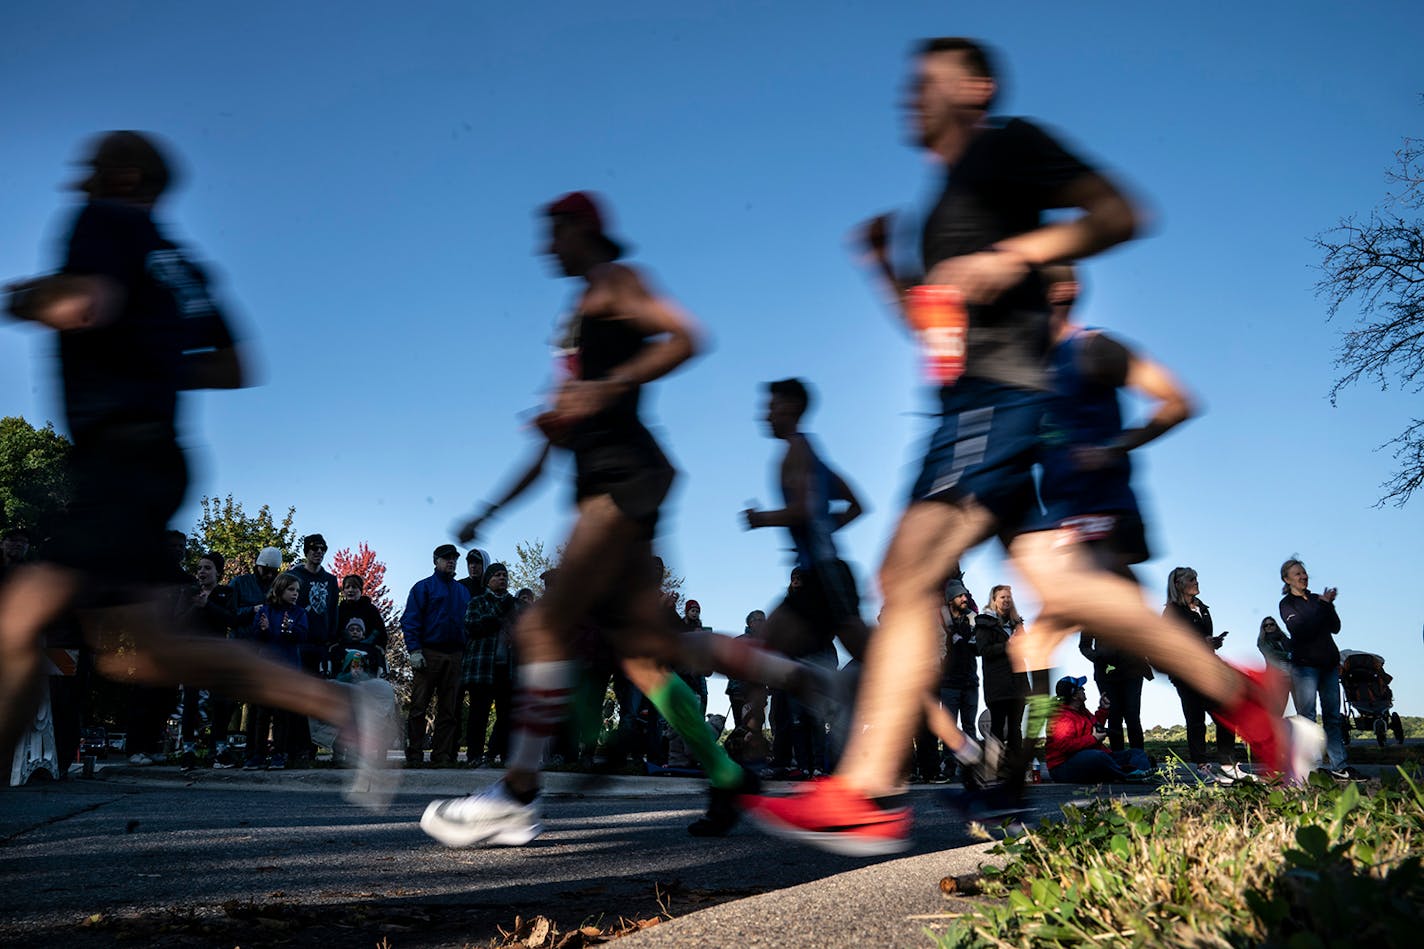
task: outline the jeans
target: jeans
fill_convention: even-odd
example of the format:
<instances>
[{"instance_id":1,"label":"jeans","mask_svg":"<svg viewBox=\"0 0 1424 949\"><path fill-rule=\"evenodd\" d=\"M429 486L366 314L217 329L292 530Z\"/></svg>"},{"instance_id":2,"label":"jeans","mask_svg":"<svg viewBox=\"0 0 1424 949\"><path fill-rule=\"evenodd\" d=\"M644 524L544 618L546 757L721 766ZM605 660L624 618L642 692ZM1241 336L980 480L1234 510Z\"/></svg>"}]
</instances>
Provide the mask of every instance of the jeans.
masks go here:
<instances>
[{"instance_id":1,"label":"jeans","mask_svg":"<svg viewBox=\"0 0 1424 949\"><path fill-rule=\"evenodd\" d=\"M1343 720L1340 709L1340 682L1338 665L1324 668L1293 666L1291 671L1292 697L1297 714L1317 722L1317 697L1323 719L1323 726L1326 737L1326 751L1333 769L1343 769L1347 763L1346 747L1344 743Z\"/></svg>"},{"instance_id":2,"label":"jeans","mask_svg":"<svg viewBox=\"0 0 1424 949\"><path fill-rule=\"evenodd\" d=\"M1112 753L1096 749L1086 749L1076 753L1061 764L1050 770L1050 778L1057 783L1095 783L1124 780L1128 771L1146 770L1150 764L1145 751L1138 749L1129 749Z\"/></svg>"},{"instance_id":3,"label":"jeans","mask_svg":"<svg viewBox=\"0 0 1424 949\"><path fill-rule=\"evenodd\" d=\"M979 707L979 689L977 683L973 687L961 688L939 688L938 695L940 703L952 720L957 720L961 731L970 738L977 738L977 722ZM945 748L943 752L944 776L952 778L958 766L958 761L950 749Z\"/></svg>"}]
</instances>

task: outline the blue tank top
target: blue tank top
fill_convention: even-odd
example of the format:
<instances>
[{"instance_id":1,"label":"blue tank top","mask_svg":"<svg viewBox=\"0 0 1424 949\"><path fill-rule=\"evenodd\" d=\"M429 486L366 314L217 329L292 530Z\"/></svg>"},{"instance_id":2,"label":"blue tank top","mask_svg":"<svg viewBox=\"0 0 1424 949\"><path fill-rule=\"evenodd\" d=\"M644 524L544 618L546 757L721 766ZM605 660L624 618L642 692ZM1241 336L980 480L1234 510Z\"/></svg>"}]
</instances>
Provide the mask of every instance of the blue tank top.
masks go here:
<instances>
[{"instance_id":1,"label":"blue tank top","mask_svg":"<svg viewBox=\"0 0 1424 949\"><path fill-rule=\"evenodd\" d=\"M1108 380L1085 369L1086 347L1098 331L1079 327L1051 349L1048 362L1052 395L1043 423L1040 461L1043 469L1040 494L1051 516L1058 518L1080 514L1139 511L1131 486L1131 460L1125 455L1111 467L1081 471L1071 457L1074 447L1105 445L1121 435L1123 428L1118 393L1122 380Z\"/></svg>"},{"instance_id":2,"label":"blue tank top","mask_svg":"<svg viewBox=\"0 0 1424 949\"><path fill-rule=\"evenodd\" d=\"M816 452L809 438L803 432L792 435L792 443L802 443L810 457L807 506L810 512L810 518L800 525L788 528L796 551L797 566L803 569L812 569L816 564L839 559L833 536L836 525L830 510L832 474Z\"/></svg>"}]
</instances>

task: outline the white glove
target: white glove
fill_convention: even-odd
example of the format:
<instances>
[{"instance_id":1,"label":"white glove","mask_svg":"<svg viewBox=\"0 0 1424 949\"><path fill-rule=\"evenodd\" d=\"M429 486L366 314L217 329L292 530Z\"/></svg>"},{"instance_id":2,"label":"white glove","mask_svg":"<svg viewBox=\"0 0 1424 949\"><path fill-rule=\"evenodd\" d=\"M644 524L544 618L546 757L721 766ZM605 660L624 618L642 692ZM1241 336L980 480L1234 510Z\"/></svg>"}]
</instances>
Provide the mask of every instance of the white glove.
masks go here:
<instances>
[{"instance_id":1,"label":"white glove","mask_svg":"<svg viewBox=\"0 0 1424 949\"><path fill-rule=\"evenodd\" d=\"M411 668L418 671L424 668L425 662L422 652L419 650L415 650L408 653Z\"/></svg>"}]
</instances>

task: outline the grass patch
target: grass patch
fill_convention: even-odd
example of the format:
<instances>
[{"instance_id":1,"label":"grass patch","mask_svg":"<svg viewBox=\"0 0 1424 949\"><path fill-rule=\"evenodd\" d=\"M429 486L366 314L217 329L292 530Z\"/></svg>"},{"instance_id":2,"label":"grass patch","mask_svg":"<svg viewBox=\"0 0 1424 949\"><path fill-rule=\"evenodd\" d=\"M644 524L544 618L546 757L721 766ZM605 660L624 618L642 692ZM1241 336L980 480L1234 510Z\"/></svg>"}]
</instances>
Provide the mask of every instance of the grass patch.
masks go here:
<instances>
[{"instance_id":1,"label":"grass patch","mask_svg":"<svg viewBox=\"0 0 1424 949\"><path fill-rule=\"evenodd\" d=\"M1001 843L995 850L1010 857L1002 868L985 868L984 897L973 912L954 919L945 935L930 934L943 949L989 946L1276 946L1298 949L1321 947L1418 945L1421 911L1424 906L1424 796L1417 776L1399 770L1364 789L1315 777L1306 788L1290 789L1244 784L1228 788L1169 785L1158 802L1142 806L1103 800L1084 807L1065 806L1063 821L1044 823L1030 833Z\"/></svg>"}]
</instances>

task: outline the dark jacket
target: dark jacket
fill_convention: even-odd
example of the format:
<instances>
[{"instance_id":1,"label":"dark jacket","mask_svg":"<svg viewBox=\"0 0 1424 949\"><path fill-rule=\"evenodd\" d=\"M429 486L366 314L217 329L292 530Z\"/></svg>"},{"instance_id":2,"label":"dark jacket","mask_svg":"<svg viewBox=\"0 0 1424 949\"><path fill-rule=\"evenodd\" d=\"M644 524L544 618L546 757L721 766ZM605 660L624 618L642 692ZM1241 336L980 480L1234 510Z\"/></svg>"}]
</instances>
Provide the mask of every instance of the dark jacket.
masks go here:
<instances>
[{"instance_id":1,"label":"dark jacket","mask_svg":"<svg viewBox=\"0 0 1424 949\"><path fill-rule=\"evenodd\" d=\"M992 612L980 613L975 619L974 636L978 654L983 658L983 675L984 697L986 703L1015 699L1021 697L1020 683L1014 673L1007 649L1010 634L998 616Z\"/></svg>"},{"instance_id":2,"label":"dark jacket","mask_svg":"<svg viewBox=\"0 0 1424 949\"><path fill-rule=\"evenodd\" d=\"M289 570L301 581L301 591L297 605L307 611L309 631L308 641L324 650L340 639L340 628L337 624L338 618L339 584L335 576L323 568L316 572L310 571L302 562Z\"/></svg>"},{"instance_id":3,"label":"dark jacket","mask_svg":"<svg viewBox=\"0 0 1424 949\"><path fill-rule=\"evenodd\" d=\"M199 608L193 605L190 597L182 617L182 624L186 629L202 634L225 638L229 637L230 631L238 624L237 596L232 587L219 583L210 593L205 604Z\"/></svg>"},{"instance_id":4,"label":"dark jacket","mask_svg":"<svg viewBox=\"0 0 1424 949\"><path fill-rule=\"evenodd\" d=\"M1079 641L1079 652L1093 664L1095 681L1100 677L1123 678L1140 677L1148 679L1154 678L1151 666L1145 657L1136 656L1121 650L1087 632L1082 632Z\"/></svg>"},{"instance_id":5,"label":"dark jacket","mask_svg":"<svg viewBox=\"0 0 1424 949\"><path fill-rule=\"evenodd\" d=\"M949 619L949 607L942 607L941 614L945 627L946 654L941 667L940 689L977 689L979 685L977 650L974 628L974 616L967 612L956 619Z\"/></svg>"},{"instance_id":6,"label":"dark jacket","mask_svg":"<svg viewBox=\"0 0 1424 949\"><path fill-rule=\"evenodd\" d=\"M1333 637L1341 630L1341 621L1333 604L1308 591L1304 598L1287 593L1280 601L1279 612L1291 638L1291 662L1296 666L1323 669L1339 666L1341 655Z\"/></svg>"},{"instance_id":7,"label":"dark jacket","mask_svg":"<svg viewBox=\"0 0 1424 949\"><path fill-rule=\"evenodd\" d=\"M253 618L256 608L264 603L270 584L265 588L255 574L244 574L235 578L233 584L235 618L233 628L238 638L252 639Z\"/></svg>"},{"instance_id":8,"label":"dark jacket","mask_svg":"<svg viewBox=\"0 0 1424 949\"><path fill-rule=\"evenodd\" d=\"M1209 607L1197 598L1196 605L1201 609L1199 613L1188 606L1172 602L1167 603L1162 614L1165 618L1174 619L1189 627L1214 650L1220 648L1219 644L1211 642L1214 628ZM1178 684L1174 678L1173 685Z\"/></svg>"},{"instance_id":9,"label":"dark jacket","mask_svg":"<svg viewBox=\"0 0 1424 949\"><path fill-rule=\"evenodd\" d=\"M352 617L362 619L366 632L363 642L374 645L383 650L387 648L388 640L388 632L380 611L368 596L363 595L356 600L341 600L338 604L338 618L337 627L339 639L344 639L344 629Z\"/></svg>"}]
</instances>

